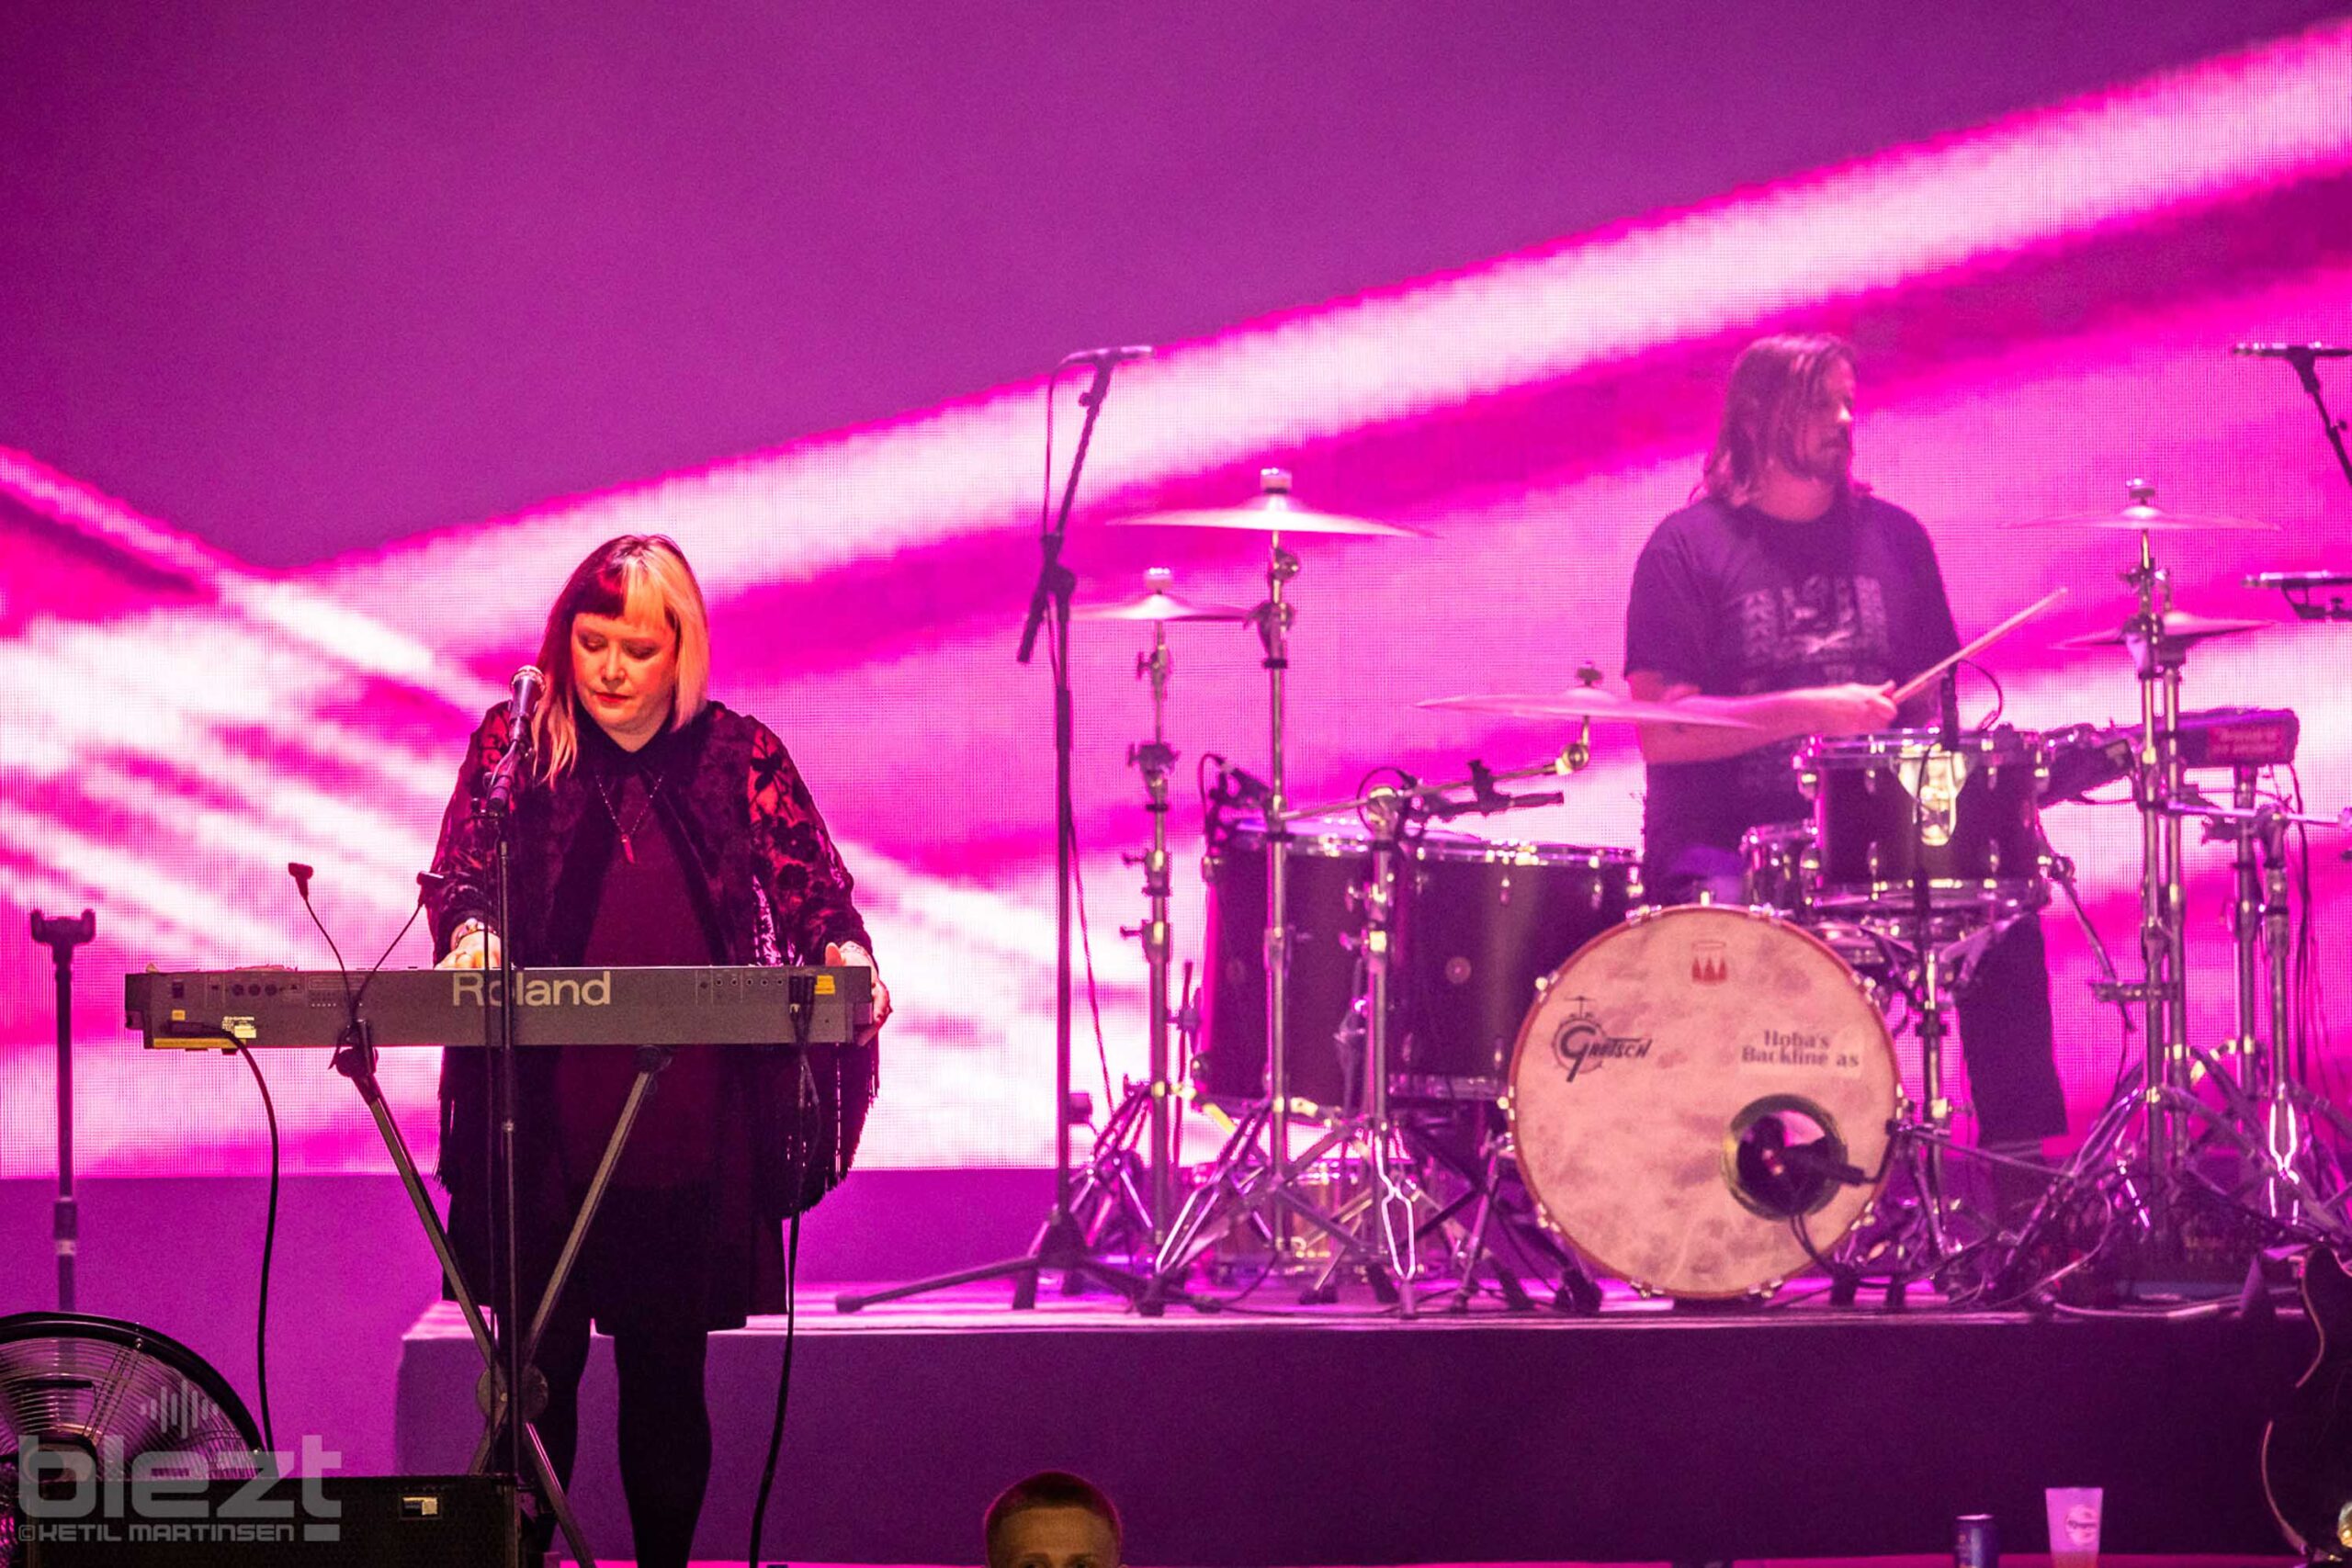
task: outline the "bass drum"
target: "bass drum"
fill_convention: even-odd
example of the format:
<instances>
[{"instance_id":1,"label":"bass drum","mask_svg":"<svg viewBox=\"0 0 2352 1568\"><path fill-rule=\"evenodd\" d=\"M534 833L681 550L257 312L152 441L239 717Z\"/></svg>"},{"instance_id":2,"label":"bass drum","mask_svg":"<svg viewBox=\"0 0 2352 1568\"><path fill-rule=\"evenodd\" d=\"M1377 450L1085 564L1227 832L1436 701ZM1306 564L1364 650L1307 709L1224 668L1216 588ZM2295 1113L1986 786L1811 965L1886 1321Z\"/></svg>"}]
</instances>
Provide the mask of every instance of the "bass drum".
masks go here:
<instances>
[{"instance_id":1,"label":"bass drum","mask_svg":"<svg viewBox=\"0 0 2352 1568\"><path fill-rule=\"evenodd\" d=\"M1768 1292L1834 1245L1862 1218L1884 1179L1889 1131L1901 1095L1894 1047L1883 1021L1854 973L1821 940L1766 911L1713 905L1645 910L1590 941L1553 975L1523 1021L1512 1055L1507 1102L1521 1175L1546 1221L1597 1266L1650 1292L1706 1300Z\"/></svg>"}]
</instances>

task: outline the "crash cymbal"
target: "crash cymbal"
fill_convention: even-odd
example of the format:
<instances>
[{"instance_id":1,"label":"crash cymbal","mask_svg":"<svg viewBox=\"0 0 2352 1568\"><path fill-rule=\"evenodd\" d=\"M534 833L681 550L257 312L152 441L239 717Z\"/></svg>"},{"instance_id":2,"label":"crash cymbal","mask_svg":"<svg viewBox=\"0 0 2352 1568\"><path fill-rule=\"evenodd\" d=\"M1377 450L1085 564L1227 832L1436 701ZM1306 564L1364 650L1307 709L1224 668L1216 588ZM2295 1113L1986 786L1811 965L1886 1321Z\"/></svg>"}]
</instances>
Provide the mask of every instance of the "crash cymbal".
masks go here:
<instances>
[{"instance_id":1,"label":"crash cymbal","mask_svg":"<svg viewBox=\"0 0 2352 1568\"><path fill-rule=\"evenodd\" d=\"M1407 525L1341 514L1320 513L1298 506L1284 496L1261 496L1232 508L1189 509L1140 514L1116 520L1114 525L1207 528L1270 533L1335 535L1366 536L1427 536L1425 531Z\"/></svg>"},{"instance_id":2,"label":"crash cymbal","mask_svg":"<svg viewBox=\"0 0 2352 1568\"><path fill-rule=\"evenodd\" d=\"M2113 512L2073 513L2023 520L2008 525L2012 527L2051 527L2152 533L2177 533L2211 531L2280 532L2278 524L2216 513L2188 513L2167 511L2154 502L2154 485L2136 479L2127 486L2131 498L2130 503Z\"/></svg>"},{"instance_id":3,"label":"crash cymbal","mask_svg":"<svg viewBox=\"0 0 2352 1568\"><path fill-rule=\"evenodd\" d=\"M1299 504L1290 491L1291 478L1284 469L1261 469L1261 492L1232 507L1183 509L1137 514L1114 520L1114 525L1204 528L1267 533L1341 535L1363 536L1428 536L1424 530L1399 524L1311 510Z\"/></svg>"},{"instance_id":4,"label":"crash cymbal","mask_svg":"<svg viewBox=\"0 0 2352 1568\"><path fill-rule=\"evenodd\" d=\"M1706 708L1704 698L1689 698L1671 703L1645 702L1595 687L1554 694L1501 693L1459 695L1420 701L1414 705L1428 710L1476 713L1532 719L1567 718L1634 723L1667 722L1702 728L1753 729L1755 725Z\"/></svg>"},{"instance_id":5,"label":"crash cymbal","mask_svg":"<svg viewBox=\"0 0 2352 1568\"><path fill-rule=\"evenodd\" d=\"M1074 620L1127 622L1236 622L1247 619L1251 612L1246 607L1213 603L1194 604L1163 591L1152 591L1132 600L1076 604L1070 611Z\"/></svg>"},{"instance_id":6,"label":"crash cymbal","mask_svg":"<svg viewBox=\"0 0 2352 1568\"><path fill-rule=\"evenodd\" d=\"M2278 623L2266 620L2208 617L2185 611L2166 611L2164 619L2164 640L2177 644L2191 643L2220 637L2261 630ZM2129 625L2064 639L2052 646L2065 649L2086 649L2124 646L2133 637L2133 629Z\"/></svg>"}]
</instances>

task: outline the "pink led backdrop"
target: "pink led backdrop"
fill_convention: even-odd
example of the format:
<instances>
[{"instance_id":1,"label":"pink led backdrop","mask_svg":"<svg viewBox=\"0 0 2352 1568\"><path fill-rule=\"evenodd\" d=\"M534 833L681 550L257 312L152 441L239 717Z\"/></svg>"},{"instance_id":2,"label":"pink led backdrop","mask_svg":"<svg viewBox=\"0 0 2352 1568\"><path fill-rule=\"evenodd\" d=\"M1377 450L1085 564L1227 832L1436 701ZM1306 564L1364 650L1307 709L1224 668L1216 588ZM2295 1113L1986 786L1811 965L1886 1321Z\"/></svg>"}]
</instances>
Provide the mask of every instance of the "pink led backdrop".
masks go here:
<instances>
[{"instance_id":1,"label":"pink led backdrop","mask_svg":"<svg viewBox=\"0 0 2352 1568\"><path fill-rule=\"evenodd\" d=\"M1538 760L1564 738L1537 727L1417 713L1413 699L1470 689L1564 685L1581 659L1617 673L1626 581L1646 530L1689 492L1731 353L1756 331L1819 323L1854 335L1864 354L1860 472L1935 533L1963 635L2062 584L2067 610L1998 654L2009 720L2031 728L2131 717L2136 693L2120 659L2058 654L2048 644L2120 616L2131 536L2004 525L2120 503L2127 478L2153 477L2168 505L2273 519L2284 532L2165 541L2180 598L2205 613L2282 617L2276 602L2234 586L2245 570L2352 563L2352 502L2287 371L2227 356L2233 340L2352 335L2352 28L2338 27L1421 280L1218 332L1123 372L1099 434L1069 555L1090 596L1123 594L1161 563L1194 595L1251 602L1261 563L1246 539L1106 528L1134 511L1240 499L1261 460L1288 465L1311 503L1414 522L1429 541L1302 544L1292 714L1295 793L1339 795L1384 761L1437 775L1474 754L1500 768ZM761 455L286 571L254 568L26 454L0 451L0 921L98 905L102 939L81 961L82 1162L103 1172L248 1171L259 1166L262 1122L243 1068L224 1059L143 1056L119 1029L124 968L326 961L281 867L313 863L320 909L352 957L373 956L401 921L469 720L530 649L546 601L585 547L619 530L661 529L683 541L713 597L719 696L768 719L794 748L855 869L899 1004L866 1159L878 1164L1039 1163L1050 1149L1051 846L1046 677L1011 658L1033 564L1043 389L1031 382ZM1143 1027L1136 875L1119 861L1147 832L1125 747L1149 731L1131 630L1090 625L1076 635L1079 808L1092 944L1113 1072L1139 1072ZM2191 705L2283 704L2303 716L2302 784L2322 808L2352 799L2352 627L2281 626L2200 651L2190 671ZM1170 724L1185 780L1204 750L1262 763L1263 682L1246 632L1180 626ZM0 966L0 1175L40 1174L51 1161L46 968ZM318 1058L267 1057L297 1168L378 1168L382 1156L357 1102ZM1512 819L1511 835L1601 845L1635 842L1640 773L1629 736L1604 733L1567 806ZM2119 955L2132 948L2138 827L2128 811L2069 806L2050 819ZM2063 1067L2078 1120L2112 1077L2118 1030L2086 997L2083 942L2052 918ZM2225 1032L2220 849L2196 849L2195 1011L2209 1040ZM2312 857L2324 985L2347 997L2346 876L2328 838ZM432 1055L395 1055L385 1075L413 1138L430 1143ZM1197 954L1200 895L1180 877L1180 952Z\"/></svg>"}]
</instances>

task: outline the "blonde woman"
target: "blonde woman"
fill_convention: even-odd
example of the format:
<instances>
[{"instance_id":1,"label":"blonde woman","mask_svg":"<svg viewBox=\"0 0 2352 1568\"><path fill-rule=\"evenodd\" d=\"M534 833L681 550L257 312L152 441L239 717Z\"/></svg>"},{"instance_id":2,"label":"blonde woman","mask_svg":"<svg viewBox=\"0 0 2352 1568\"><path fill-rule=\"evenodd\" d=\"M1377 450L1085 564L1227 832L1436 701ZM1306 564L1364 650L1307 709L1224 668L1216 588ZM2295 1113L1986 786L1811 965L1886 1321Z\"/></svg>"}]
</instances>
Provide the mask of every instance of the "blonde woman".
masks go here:
<instances>
[{"instance_id":1,"label":"blonde woman","mask_svg":"<svg viewBox=\"0 0 2352 1568\"><path fill-rule=\"evenodd\" d=\"M442 826L429 904L436 953L444 965L497 964L504 942L528 966L874 963L851 879L797 770L774 732L707 697L711 649L703 596L687 561L667 537L627 535L598 546L571 574L548 615L538 660L548 688L533 723L532 772L513 809L511 931L495 931L494 839L476 810L476 795L507 747L505 705L492 708L474 735ZM577 1443L577 1391L593 1321L612 1336L618 1376L620 1468L641 1564L685 1563L707 1478L711 1440L702 1378L707 1334L785 1307L781 1222L819 1201L848 1171L876 1080L873 1034L858 1047L805 1060L778 1047L686 1048L675 1052L642 1111L537 1358L549 1394L537 1427L560 1474L568 1479ZM526 1313L537 1301L637 1070L631 1046L520 1052L516 1134L517 1235ZM487 1300L498 1300L490 1196L498 1190L487 1052L444 1054L440 1174L450 1193L450 1231L470 1285ZM876 1032L890 1003L876 975Z\"/></svg>"}]
</instances>

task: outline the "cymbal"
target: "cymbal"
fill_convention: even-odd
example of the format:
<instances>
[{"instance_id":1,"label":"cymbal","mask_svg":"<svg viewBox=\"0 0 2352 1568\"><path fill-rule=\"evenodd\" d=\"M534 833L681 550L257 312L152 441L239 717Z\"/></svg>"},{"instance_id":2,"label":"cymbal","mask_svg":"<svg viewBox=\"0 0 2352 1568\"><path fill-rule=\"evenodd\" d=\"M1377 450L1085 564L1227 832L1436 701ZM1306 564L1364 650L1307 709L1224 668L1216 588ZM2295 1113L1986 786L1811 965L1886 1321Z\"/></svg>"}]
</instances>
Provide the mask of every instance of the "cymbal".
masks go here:
<instances>
[{"instance_id":1,"label":"cymbal","mask_svg":"<svg viewBox=\"0 0 2352 1568\"><path fill-rule=\"evenodd\" d=\"M1633 723L1673 723L1702 728L1749 729L1757 728L1747 721L1706 709L1703 698L1691 698L1671 703L1646 702L1593 687L1555 694L1500 693L1461 695L1423 700L1414 705L1428 710L1476 713L1532 719L1569 718Z\"/></svg>"},{"instance_id":2,"label":"cymbal","mask_svg":"<svg viewBox=\"0 0 2352 1568\"><path fill-rule=\"evenodd\" d=\"M1246 607L1215 603L1195 604L1166 592L1155 590L1132 600L1082 604L1072 606L1073 620L1127 622L1236 622L1247 619L1251 612Z\"/></svg>"},{"instance_id":3,"label":"cymbal","mask_svg":"<svg viewBox=\"0 0 2352 1568\"><path fill-rule=\"evenodd\" d=\"M1301 506L1286 492L1270 490L1233 507L1186 509L1136 514L1114 520L1113 525L1204 528L1269 533L1427 537L1427 531L1408 525L1342 514L1319 512Z\"/></svg>"},{"instance_id":4,"label":"cymbal","mask_svg":"<svg viewBox=\"0 0 2352 1568\"><path fill-rule=\"evenodd\" d=\"M2009 527L2062 527L2128 532L2175 533L2212 531L2281 532L2278 524L2216 513L2190 513L2167 511L2155 503L2154 484L2136 479L2127 487L2132 502L2113 512L2071 513L2011 522Z\"/></svg>"},{"instance_id":5,"label":"cymbal","mask_svg":"<svg viewBox=\"0 0 2352 1568\"><path fill-rule=\"evenodd\" d=\"M2265 629L2278 623L2267 620L2210 617L2185 611L2166 611L2164 617L2164 638L2172 643L2192 643L2211 638ZM2086 649L2125 646L2131 636L2129 625L2061 640L2052 646L2064 649Z\"/></svg>"}]
</instances>

